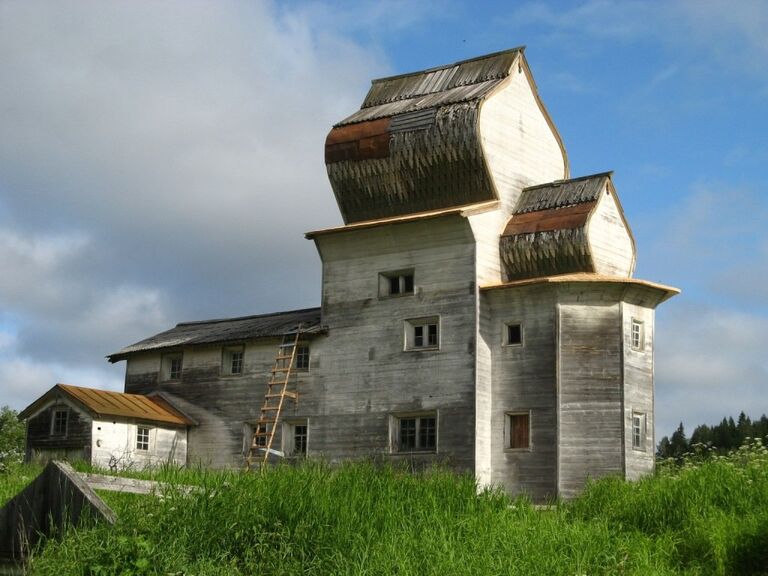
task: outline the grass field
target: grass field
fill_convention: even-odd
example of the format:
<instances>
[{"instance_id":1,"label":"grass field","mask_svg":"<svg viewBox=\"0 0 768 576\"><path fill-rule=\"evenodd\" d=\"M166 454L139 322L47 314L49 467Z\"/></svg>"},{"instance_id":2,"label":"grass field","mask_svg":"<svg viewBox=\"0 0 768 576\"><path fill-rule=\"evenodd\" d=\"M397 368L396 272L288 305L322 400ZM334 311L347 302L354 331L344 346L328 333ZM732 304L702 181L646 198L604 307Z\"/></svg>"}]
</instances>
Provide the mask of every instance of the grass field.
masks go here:
<instances>
[{"instance_id":1,"label":"grass field","mask_svg":"<svg viewBox=\"0 0 768 576\"><path fill-rule=\"evenodd\" d=\"M121 519L117 525L70 532L62 541L51 541L34 553L31 574L147 575L304 574L492 575L499 574L593 575L598 574L768 574L768 450L755 441L727 457L702 455L688 458L680 465L664 464L655 475L634 483L609 478L591 484L580 499L546 510L536 510L524 499L513 500L498 491L477 492L472 478L436 469L417 475L364 462L335 467L317 463L274 469L265 474L159 469L150 475L174 483L199 485L200 491L190 495L170 487L162 498L108 493L101 494ZM22 484L21 475L31 478L36 470L24 467L0 478L0 496L7 500Z\"/></svg>"}]
</instances>

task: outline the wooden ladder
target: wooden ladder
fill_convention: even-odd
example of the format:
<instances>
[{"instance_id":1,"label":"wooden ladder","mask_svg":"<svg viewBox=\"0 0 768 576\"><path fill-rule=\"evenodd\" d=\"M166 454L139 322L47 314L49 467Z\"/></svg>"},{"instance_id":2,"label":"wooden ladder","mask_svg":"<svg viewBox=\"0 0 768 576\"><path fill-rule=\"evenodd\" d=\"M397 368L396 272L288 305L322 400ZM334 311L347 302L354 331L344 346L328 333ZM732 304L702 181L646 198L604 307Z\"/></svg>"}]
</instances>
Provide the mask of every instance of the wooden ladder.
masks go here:
<instances>
[{"instance_id":1,"label":"wooden ladder","mask_svg":"<svg viewBox=\"0 0 768 576\"><path fill-rule=\"evenodd\" d=\"M250 470L254 463L263 467L267 463L270 453L281 457L285 455L280 451L271 449L273 444L285 399L289 398L295 402L299 399L297 391L289 391L288 387L291 377L295 373L297 353L301 338L302 328L300 324L295 330L284 333L281 344L279 345L274 365L272 369L259 419L254 428L250 446L246 460L246 470Z\"/></svg>"}]
</instances>

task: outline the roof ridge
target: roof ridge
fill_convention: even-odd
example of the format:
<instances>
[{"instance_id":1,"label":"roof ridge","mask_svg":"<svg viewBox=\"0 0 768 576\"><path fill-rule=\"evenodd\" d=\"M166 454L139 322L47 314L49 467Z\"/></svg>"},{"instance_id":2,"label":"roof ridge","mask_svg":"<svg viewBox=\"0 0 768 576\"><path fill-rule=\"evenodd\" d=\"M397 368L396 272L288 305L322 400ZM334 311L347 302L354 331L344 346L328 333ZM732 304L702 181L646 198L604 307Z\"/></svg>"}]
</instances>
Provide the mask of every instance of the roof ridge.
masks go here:
<instances>
[{"instance_id":1,"label":"roof ridge","mask_svg":"<svg viewBox=\"0 0 768 576\"><path fill-rule=\"evenodd\" d=\"M320 311L322 307L312 307L310 308L291 310L278 312L227 318L221 318L206 320L190 321L178 323L175 327L189 326L205 324L211 324L236 321L241 320L245 320L292 314L314 311Z\"/></svg>"},{"instance_id":2,"label":"roof ridge","mask_svg":"<svg viewBox=\"0 0 768 576\"><path fill-rule=\"evenodd\" d=\"M513 48L499 51L488 54L454 62L454 63L447 64L425 69L389 76L373 79L371 85L388 81L429 73L462 65L470 62L483 60L517 52L523 53L525 49L524 45Z\"/></svg>"},{"instance_id":3,"label":"roof ridge","mask_svg":"<svg viewBox=\"0 0 768 576\"><path fill-rule=\"evenodd\" d=\"M558 186L569 183L602 177L611 177L615 171L611 170L573 178L556 180L523 188L523 191L533 190L547 187Z\"/></svg>"}]
</instances>

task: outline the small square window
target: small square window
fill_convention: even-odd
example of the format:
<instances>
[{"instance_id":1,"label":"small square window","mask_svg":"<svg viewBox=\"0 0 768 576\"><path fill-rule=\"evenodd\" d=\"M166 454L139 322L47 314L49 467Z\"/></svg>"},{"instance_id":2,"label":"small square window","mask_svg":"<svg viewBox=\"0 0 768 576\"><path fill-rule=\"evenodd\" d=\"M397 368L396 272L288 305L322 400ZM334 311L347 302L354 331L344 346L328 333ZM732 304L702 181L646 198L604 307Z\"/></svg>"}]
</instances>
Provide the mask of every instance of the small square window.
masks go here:
<instances>
[{"instance_id":1,"label":"small square window","mask_svg":"<svg viewBox=\"0 0 768 576\"><path fill-rule=\"evenodd\" d=\"M289 420L283 424L282 434L283 442L283 451L286 456L306 456L308 449L308 424L306 420L297 420L293 421Z\"/></svg>"},{"instance_id":2,"label":"small square window","mask_svg":"<svg viewBox=\"0 0 768 576\"><path fill-rule=\"evenodd\" d=\"M391 420L391 433L393 437L392 448L394 452L435 452L437 447L437 418L435 412L421 415L413 415L393 416Z\"/></svg>"},{"instance_id":3,"label":"small square window","mask_svg":"<svg viewBox=\"0 0 768 576\"><path fill-rule=\"evenodd\" d=\"M64 436L67 434L69 409L54 409L52 423L51 434L57 436Z\"/></svg>"},{"instance_id":4,"label":"small square window","mask_svg":"<svg viewBox=\"0 0 768 576\"><path fill-rule=\"evenodd\" d=\"M519 346L523 344L523 329L521 324L517 323L505 324L506 328L505 344L508 346Z\"/></svg>"},{"instance_id":5,"label":"small square window","mask_svg":"<svg viewBox=\"0 0 768 576\"><path fill-rule=\"evenodd\" d=\"M635 319L632 319L631 326L631 348L634 350L640 351L644 350L644 323Z\"/></svg>"},{"instance_id":6,"label":"small square window","mask_svg":"<svg viewBox=\"0 0 768 576\"><path fill-rule=\"evenodd\" d=\"M137 426L137 439L136 446L137 450L144 451L148 451L150 446L150 428L145 426Z\"/></svg>"},{"instance_id":7,"label":"small square window","mask_svg":"<svg viewBox=\"0 0 768 576\"><path fill-rule=\"evenodd\" d=\"M244 369L244 346L234 346L232 347L224 347L222 354L222 373L225 375L238 375L243 373Z\"/></svg>"},{"instance_id":8,"label":"small square window","mask_svg":"<svg viewBox=\"0 0 768 576\"><path fill-rule=\"evenodd\" d=\"M305 345L299 345L296 347L295 360L295 369L304 371L309 370L310 362L310 350L309 346Z\"/></svg>"},{"instance_id":9,"label":"small square window","mask_svg":"<svg viewBox=\"0 0 768 576\"><path fill-rule=\"evenodd\" d=\"M408 320L405 321L405 350L434 349L439 347L439 317L424 318Z\"/></svg>"},{"instance_id":10,"label":"small square window","mask_svg":"<svg viewBox=\"0 0 768 576\"><path fill-rule=\"evenodd\" d=\"M530 436L530 412L512 412L506 414L505 423L505 448L511 450L529 450L531 447Z\"/></svg>"},{"instance_id":11,"label":"small square window","mask_svg":"<svg viewBox=\"0 0 768 576\"><path fill-rule=\"evenodd\" d=\"M636 412L632 414L632 447L636 450L644 451L646 446L645 437L646 439L646 415L643 413L638 413Z\"/></svg>"},{"instance_id":12,"label":"small square window","mask_svg":"<svg viewBox=\"0 0 768 576\"><path fill-rule=\"evenodd\" d=\"M413 294L414 290L414 270L405 270L401 271L382 273L379 276L379 292L380 296L393 296L398 295Z\"/></svg>"},{"instance_id":13,"label":"small square window","mask_svg":"<svg viewBox=\"0 0 768 576\"><path fill-rule=\"evenodd\" d=\"M170 380L180 380L182 373L183 361L183 357L182 353L172 353L170 354L165 354L162 359L162 379L167 381Z\"/></svg>"}]
</instances>

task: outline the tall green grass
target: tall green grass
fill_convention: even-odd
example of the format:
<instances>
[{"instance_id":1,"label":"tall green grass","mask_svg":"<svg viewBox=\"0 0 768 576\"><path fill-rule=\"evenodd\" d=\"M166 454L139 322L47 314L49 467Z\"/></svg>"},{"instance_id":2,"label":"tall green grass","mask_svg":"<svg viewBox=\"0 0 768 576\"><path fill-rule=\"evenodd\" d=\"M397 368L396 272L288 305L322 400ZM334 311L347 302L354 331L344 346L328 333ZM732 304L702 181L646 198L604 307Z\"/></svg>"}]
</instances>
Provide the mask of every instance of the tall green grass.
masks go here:
<instances>
[{"instance_id":1,"label":"tall green grass","mask_svg":"<svg viewBox=\"0 0 768 576\"><path fill-rule=\"evenodd\" d=\"M298 467L280 467L262 474L162 469L152 475L172 484L195 484L201 488L190 494L171 485L160 498L109 493L102 494L121 519L117 525L72 531L61 541L51 541L35 553L31 567L32 574L198 574L416 574L420 575L513 574L591 575L596 574L768 574L768 457L762 445L754 444L727 458L690 459L682 466L662 466L656 475L633 484L610 478L590 484L581 498L546 511L537 510L524 499L513 500L497 490L477 492L474 479L436 468L416 475L391 467L362 462L334 467L312 461Z\"/></svg>"}]
</instances>

